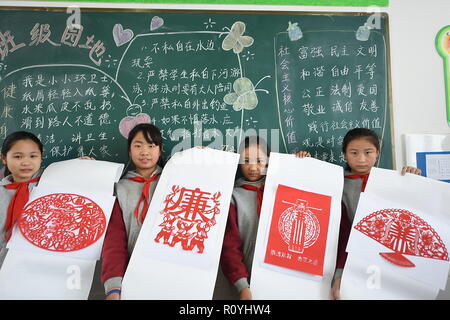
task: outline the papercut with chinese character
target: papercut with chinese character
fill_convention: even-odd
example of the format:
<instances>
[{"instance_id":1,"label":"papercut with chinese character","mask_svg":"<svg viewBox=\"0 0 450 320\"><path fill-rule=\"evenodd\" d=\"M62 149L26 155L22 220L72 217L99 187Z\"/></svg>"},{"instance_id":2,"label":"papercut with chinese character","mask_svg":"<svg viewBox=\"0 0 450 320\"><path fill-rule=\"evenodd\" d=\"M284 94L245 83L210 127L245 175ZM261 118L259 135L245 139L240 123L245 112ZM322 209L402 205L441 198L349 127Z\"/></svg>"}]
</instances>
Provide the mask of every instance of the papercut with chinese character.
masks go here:
<instances>
[{"instance_id":1,"label":"papercut with chinese character","mask_svg":"<svg viewBox=\"0 0 450 320\"><path fill-rule=\"evenodd\" d=\"M163 221L159 224L160 230L153 241L172 247L180 247L184 250L189 251L196 249L199 254L203 253L205 246L205 241L208 237L208 233L212 227L216 225L216 221L215 216L220 213L220 204L221 192L211 193L198 188L192 189L183 187L181 188L177 185L173 185L171 191L166 197L164 202L165 208L160 212L163 216Z\"/></svg>"},{"instance_id":2,"label":"papercut with chinese character","mask_svg":"<svg viewBox=\"0 0 450 320\"><path fill-rule=\"evenodd\" d=\"M312 274L323 276L323 270L331 202L332 197L292 188L280 184L277 189L272 217L268 242L264 261L267 263Z\"/></svg>"},{"instance_id":3,"label":"papercut with chinese character","mask_svg":"<svg viewBox=\"0 0 450 320\"><path fill-rule=\"evenodd\" d=\"M105 231L107 223L106 217L102 209L95 202L88 198L80 195L63 193L54 193L37 198L26 206L18 224L19 229L24 237L35 246L46 250L62 252L67 252L79 250L87 247L93 244L102 236Z\"/></svg>"},{"instance_id":4,"label":"papercut with chinese character","mask_svg":"<svg viewBox=\"0 0 450 320\"><path fill-rule=\"evenodd\" d=\"M438 234L428 223L418 216L408 210L391 208L375 211L361 220L354 228L393 251L394 252L380 252L379 254L388 261L400 267L415 267L415 264L403 255L408 255L440 260L449 261L448 253L445 245Z\"/></svg>"}]
</instances>

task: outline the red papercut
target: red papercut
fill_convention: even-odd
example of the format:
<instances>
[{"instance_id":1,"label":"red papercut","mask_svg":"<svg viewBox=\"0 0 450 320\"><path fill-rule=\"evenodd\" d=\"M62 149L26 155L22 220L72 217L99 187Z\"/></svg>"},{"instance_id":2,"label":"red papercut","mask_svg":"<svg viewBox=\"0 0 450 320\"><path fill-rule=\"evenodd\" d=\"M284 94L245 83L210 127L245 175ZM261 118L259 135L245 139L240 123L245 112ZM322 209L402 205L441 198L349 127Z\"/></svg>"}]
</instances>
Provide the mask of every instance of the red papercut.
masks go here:
<instances>
[{"instance_id":1,"label":"red papercut","mask_svg":"<svg viewBox=\"0 0 450 320\"><path fill-rule=\"evenodd\" d=\"M194 189L181 188L174 185L171 192L164 201L165 207L161 212L163 215L163 222L159 224L160 230L153 241L160 243L163 238L163 244L173 247L179 244L183 250L190 251L197 247L197 253L203 253L205 247L204 240L208 238L208 233L212 227L216 224L215 215L220 213L220 201L221 193L217 192L213 194L203 191L198 188Z\"/></svg>"},{"instance_id":2,"label":"red papercut","mask_svg":"<svg viewBox=\"0 0 450 320\"><path fill-rule=\"evenodd\" d=\"M331 197L288 187L280 184L277 189L268 242L266 250L265 262L271 264L316 275L323 275L323 271L324 257L325 253L331 202Z\"/></svg>"},{"instance_id":3,"label":"red papercut","mask_svg":"<svg viewBox=\"0 0 450 320\"><path fill-rule=\"evenodd\" d=\"M402 255L402 254L447 261L449 261L448 253L445 245L432 227L425 221L418 216L407 210L401 209L384 209L372 213L361 220L354 228L359 231L388 248L395 252L381 252L380 255L387 260L396 265L402 267L415 267L414 263Z\"/></svg>"},{"instance_id":4,"label":"red papercut","mask_svg":"<svg viewBox=\"0 0 450 320\"><path fill-rule=\"evenodd\" d=\"M79 250L88 247L97 241L104 233L106 226L106 218L103 211L95 202L88 198L74 194L59 193L55 194L50 194L36 199L26 206L23 213L19 219L18 226L24 237L31 243L40 248L51 251L66 252Z\"/></svg>"},{"instance_id":5,"label":"red papercut","mask_svg":"<svg viewBox=\"0 0 450 320\"><path fill-rule=\"evenodd\" d=\"M384 258L389 261L399 266L406 267L415 267L415 264L398 252L382 252L378 253Z\"/></svg>"}]
</instances>

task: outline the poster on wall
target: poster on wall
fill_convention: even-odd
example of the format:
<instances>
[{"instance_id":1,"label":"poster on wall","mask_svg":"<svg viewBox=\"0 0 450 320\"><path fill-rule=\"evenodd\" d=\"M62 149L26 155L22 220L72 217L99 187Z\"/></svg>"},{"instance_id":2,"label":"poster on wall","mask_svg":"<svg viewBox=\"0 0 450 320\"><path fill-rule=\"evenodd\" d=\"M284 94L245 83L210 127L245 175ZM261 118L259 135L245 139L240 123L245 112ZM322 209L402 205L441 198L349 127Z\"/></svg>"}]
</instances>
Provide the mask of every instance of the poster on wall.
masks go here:
<instances>
[{"instance_id":1,"label":"poster on wall","mask_svg":"<svg viewBox=\"0 0 450 320\"><path fill-rule=\"evenodd\" d=\"M416 152L417 168L421 169L422 172L421 175L432 179L439 180L445 182L450 183L450 151L445 151L441 152Z\"/></svg>"},{"instance_id":2,"label":"poster on wall","mask_svg":"<svg viewBox=\"0 0 450 320\"><path fill-rule=\"evenodd\" d=\"M406 165L416 167L423 169L423 167L419 167L422 163L419 163L418 154L423 158L419 160L426 162L425 155L420 153L431 153L445 152L450 150L450 134L404 134L405 143L405 147ZM430 158L436 158L434 155ZM424 163L421 165L426 165Z\"/></svg>"}]
</instances>

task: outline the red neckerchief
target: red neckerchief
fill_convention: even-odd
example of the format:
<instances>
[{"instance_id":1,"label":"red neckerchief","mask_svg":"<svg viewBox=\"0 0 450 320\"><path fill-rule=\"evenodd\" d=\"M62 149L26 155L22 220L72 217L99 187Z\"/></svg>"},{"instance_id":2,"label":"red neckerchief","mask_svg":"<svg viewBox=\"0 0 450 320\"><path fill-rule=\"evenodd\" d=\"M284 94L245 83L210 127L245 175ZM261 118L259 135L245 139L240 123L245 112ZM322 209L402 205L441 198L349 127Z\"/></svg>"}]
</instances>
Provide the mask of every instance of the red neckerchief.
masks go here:
<instances>
[{"instance_id":1,"label":"red neckerchief","mask_svg":"<svg viewBox=\"0 0 450 320\"><path fill-rule=\"evenodd\" d=\"M143 177L132 177L127 179L130 180L140 183L144 183L141 196L136 207L134 211L134 215L139 222L139 208L142 201L143 203L143 208L141 212L141 217L140 222L143 223L149 206L148 200L149 198L149 193L151 182L155 181L159 176L160 175L159 173L154 175L147 179Z\"/></svg>"},{"instance_id":2,"label":"red neckerchief","mask_svg":"<svg viewBox=\"0 0 450 320\"><path fill-rule=\"evenodd\" d=\"M9 240L12 234L12 230L17 220L22 213L23 208L29 199L29 190L28 185L35 182L39 181L40 177L39 177L23 182L14 182L3 186L7 189L15 189L16 191L11 200L8 207L7 214L7 218L5 226L5 232L4 236L6 241L10 241Z\"/></svg>"},{"instance_id":3,"label":"red neckerchief","mask_svg":"<svg viewBox=\"0 0 450 320\"><path fill-rule=\"evenodd\" d=\"M246 185L242 185L241 187L247 190L255 191L257 194L257 214L259 218L260 214L262 202L264 187L264 185L263 185L259 187L252 185L248 185L248 184Z\"/></svg>"},{"instance_id":4,"label":"red neckerchief","mask_svg":"<svg viewBox=\"0 0 450 320\"><path fill-rule=\"evenodd\" d=\"M361 191L364 192L369 176L370 173L366 174L359 174L349 175L345 176L345 178L354 179L362 179L362 186Z\"/></svg>"}]
</instances>

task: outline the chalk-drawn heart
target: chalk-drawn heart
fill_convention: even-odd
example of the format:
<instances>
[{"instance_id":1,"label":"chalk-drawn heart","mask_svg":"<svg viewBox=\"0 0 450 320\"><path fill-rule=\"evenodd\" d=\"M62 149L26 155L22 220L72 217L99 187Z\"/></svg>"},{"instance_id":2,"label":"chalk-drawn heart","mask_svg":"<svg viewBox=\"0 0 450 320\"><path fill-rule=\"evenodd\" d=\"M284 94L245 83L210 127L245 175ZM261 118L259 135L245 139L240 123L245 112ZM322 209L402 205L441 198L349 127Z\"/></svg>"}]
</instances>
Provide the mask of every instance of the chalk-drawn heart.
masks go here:
<instances>
[{"instance_id":1,"label":"chalk-drawn heart","mask_svg":"<svg viewBox=\"0 0 450 320\"><path fill-rule=\"evenodd\" d=\"M156 16L154 16L151 21L150 28L151 31L153 31L163 26L164 22L163 18Z\"/></svg>"},{"instance_id":2,"label":"chalk-drawn heart","mask_svg":"<svg viewBox=\"0 0 450 320\"><path fill-rule=\"evenodd\" d=\"M127 140L130 131L138 124L145 123L150 123L151 119L149 115L142 113L139 114L135 116L128 116L122 119L119 124L119 130L123 137L124 136Z\"/></svg>"},{"instance_id":3,"label":"chalk-drawn heart","mask_svg":"<svg viewBox=\"0 0 450 320\"><path fill-rule=\"evenodd\" d=\"M113 37L115 42L118 47L128 42L133 38L134 34L132 30L128 29L123 30L123 28L121 24L116 24L113 28Z\"/></svg>"}]
</instances>

